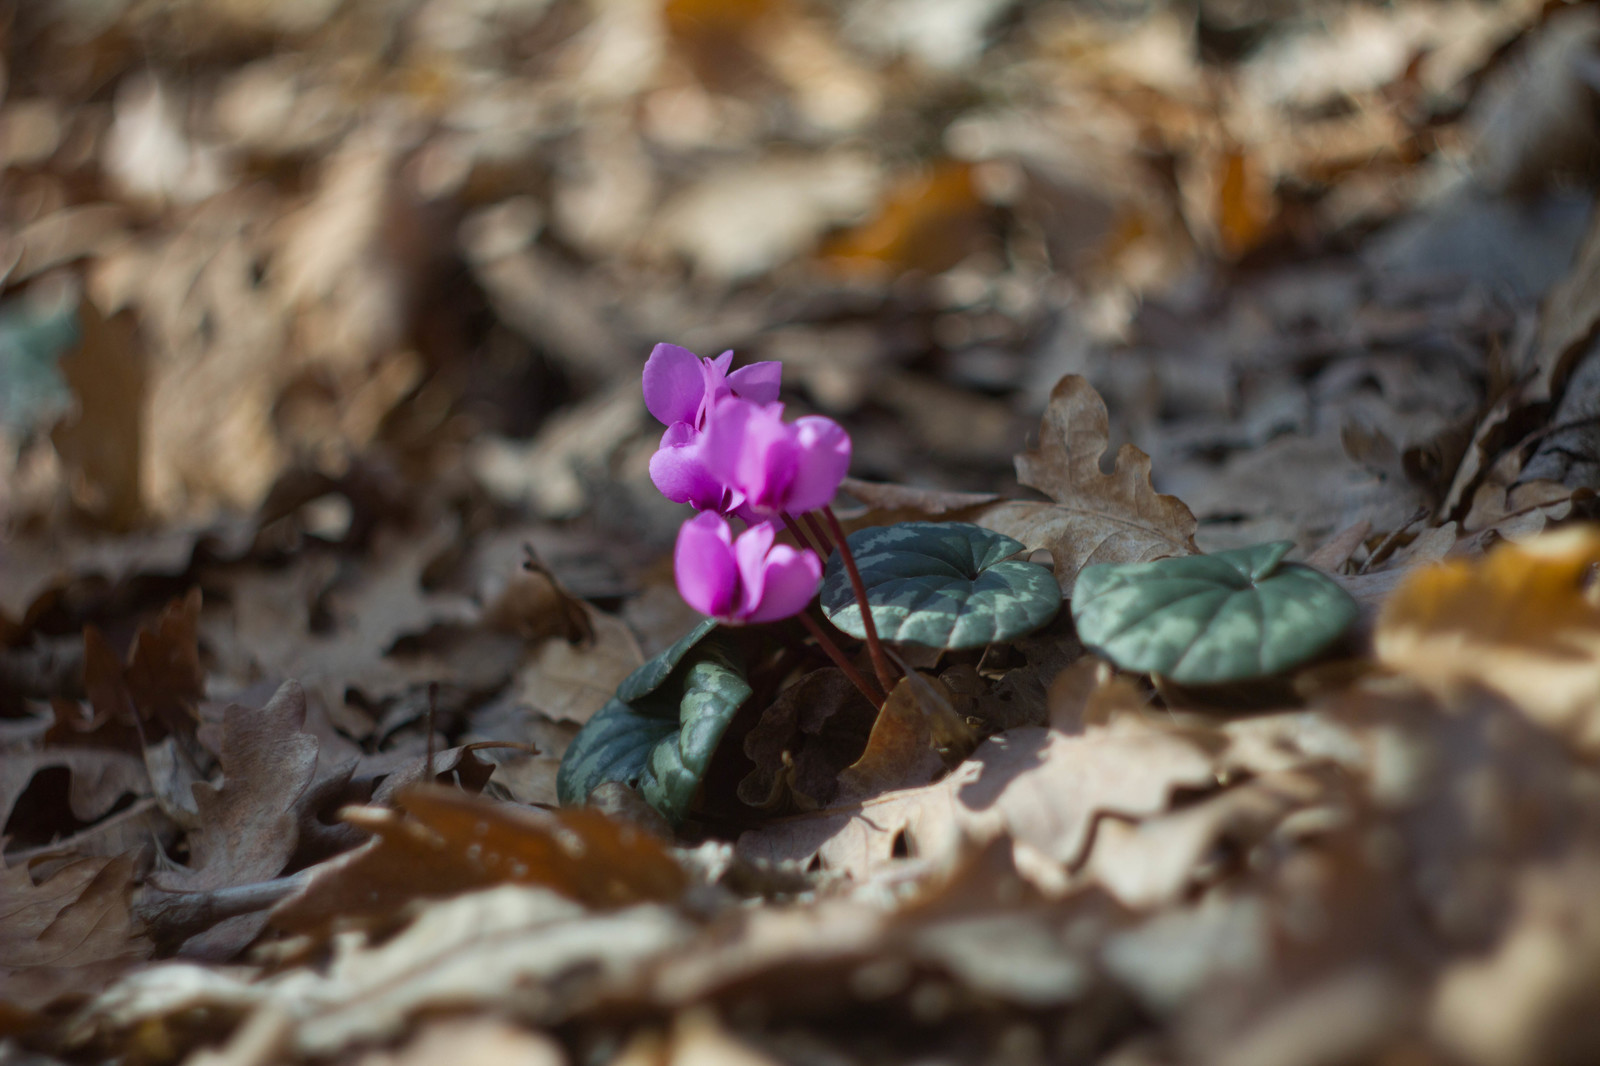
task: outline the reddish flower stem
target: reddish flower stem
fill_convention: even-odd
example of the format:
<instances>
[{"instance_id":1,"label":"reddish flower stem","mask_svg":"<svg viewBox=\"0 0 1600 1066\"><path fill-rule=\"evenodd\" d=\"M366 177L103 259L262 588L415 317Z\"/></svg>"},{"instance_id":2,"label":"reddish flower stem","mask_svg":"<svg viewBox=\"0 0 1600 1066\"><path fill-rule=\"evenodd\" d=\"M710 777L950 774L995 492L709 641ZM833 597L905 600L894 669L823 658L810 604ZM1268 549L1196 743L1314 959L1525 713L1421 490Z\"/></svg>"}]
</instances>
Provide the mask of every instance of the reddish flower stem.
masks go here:
<instances>
[{"instance_id":1,"label":"reddish flower stem","mask_svg":"<svg viewBox=\"0 0 1600 1066\"><path fill-rule=\"evenodd\" d=\"M791 515L785 512L780 515L785 526L801 548L810 550L819 555L824 564L829 553L820 551L806 535L804 531Z\"/></svg>"},{"instance_id":2,"label":"reddish flower stem","mask_svg":"<svg viewBox=\"0 0 1600 1066\"><path fill-rule=\"evenodd\" d=\"M834 536L836 545L853 588L862 616L866 643L878 680L886 692L894 688L894 675L890 669L881 644L867 598L866 589L848 544L847 538L842 527L830 506L825 505L821 510Z\"/></svg>"},{"instance_id":3,"label":"reddish flower stem","mask_svg":"<svg viewBox=\"0 0 1600 1066\"><path fill-rule=\"evenodd\" d=\"M813 512L807 512L803 516L808 528L824 550L824 557L831 555L834 549L834 545Z\"/></svg>"},{"instance_id":4,"label":"reddish flower stem","mask_svg":"<svg viewBox=\"0 0 1600 1066\"><path fill-rule=\"evenodd\" d=\"M800 620L814 639L835 664L875 707L881 709L885 701L885 695L856 669L850 661L825 632L806 612L802 611L798 616Z\"/></svg>"}]
</instances>

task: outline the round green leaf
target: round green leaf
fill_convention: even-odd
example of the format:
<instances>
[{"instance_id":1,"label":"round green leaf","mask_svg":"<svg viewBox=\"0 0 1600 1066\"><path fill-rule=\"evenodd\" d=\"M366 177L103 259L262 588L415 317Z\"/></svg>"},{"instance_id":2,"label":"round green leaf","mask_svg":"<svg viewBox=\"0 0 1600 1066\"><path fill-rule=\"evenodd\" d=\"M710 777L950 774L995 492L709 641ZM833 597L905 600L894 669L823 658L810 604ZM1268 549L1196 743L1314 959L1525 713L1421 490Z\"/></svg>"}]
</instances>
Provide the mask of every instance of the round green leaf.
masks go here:
<instances>
[{"instance_id":1,"label":"round green leaf","mask_svg":"<svg viewBox=\"0 0 1600 1066\"><path fill-rule=\"evenodd\" d=\"M669 677L686 655L717 627L717 620L705 617L678 641L637 668L620 683L616 691L617 698L625 703L633 703L654 691Z\"/></svg>"},{"instance_id":2,"label":"round green leaf","mask_svg":"<svg viewBox=\"0 0 1600 1066\"><path fill-rule=\"evenodd\" d=\"M676 825L683 821L715 751L732 718L753 691L735 662L718 646L712 644L687 672L680 707L680 728L654 745L639 788L644 799Z\"/></svg>"},{"instance_id":3,"label":"round green leaf","mask_svg":"<svg viewBox=\"0 0 1600 1066\"><path fill-rule=\"evenodd\" d=\"M614 698L583 727L564 755L557 776L557 797L563 805L581 804L595 787L606 781L618 781L640 790L644 798L675 825L683 820L711 758L733 716L751 693L734 645L725 639L703 640L715 625L700 624L686 637L625 679ZM633 692L631 703L621 697Z\"/></svg>"},{"instance_id":4,"label":"round green leaf","mask_svg":"<svg viewBox=\"0 0 1600 1066\"><path fill-rule=\"evenodd\" d=\"M1060 608L1060 587L1047 567L1010 557L1025 547L1016 540L972 524L913 522L859 530L847 539L864 583L877 632L885 640L952 649L972 648L1024 635L1047 623ZM866 631L848 576L837 550L828 561L821 592L822 607L834 626L860 639Z\"/></svg>"},{"instance_id":5,"label":"round green leaf","mask_svg":"<svg viewBox=\"0 0 1600 1066\"><path fill-rule=\"evenodd\" d=\"M1079 637L1087 645L1125 669L1164 675L1181 684L1208 684L1272 676L1311 659L1338 638L1358 616L1357 605L1334 580L1307 566L1282 561L1293 542L1281 541L1218 554L1168 558L1146 563L1086 566L1078 575L1071 606Z\"/></svg>"}]
</instances>

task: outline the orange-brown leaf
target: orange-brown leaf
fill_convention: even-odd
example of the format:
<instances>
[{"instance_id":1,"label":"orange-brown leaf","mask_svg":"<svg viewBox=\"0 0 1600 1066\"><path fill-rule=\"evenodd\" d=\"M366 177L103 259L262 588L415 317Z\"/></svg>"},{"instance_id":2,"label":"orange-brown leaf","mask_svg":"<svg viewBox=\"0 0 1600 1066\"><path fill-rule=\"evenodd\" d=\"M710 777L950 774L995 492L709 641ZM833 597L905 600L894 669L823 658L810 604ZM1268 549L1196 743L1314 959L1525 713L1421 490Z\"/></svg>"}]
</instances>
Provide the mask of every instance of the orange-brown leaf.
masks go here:
<instances>
[{"instance_id":1,"label":"orange-brown leaf","mask_svg":"<svg viewBox=\"0 0 1600 1066\"><path fill-rule=\"evenodd\" d=\"M314 868L310 884L273 911L273 922L292 930L323 929L337 920L381 919L413 899L443 897L503 883L540 885L592 906L619 906L641 900L675 900L687 885L684 873L664 846L641 831L588 808L548 811L501 803L457 790L419 784L402 791L397 798L404 812L372 807L350 808L343 817L375 834L366 845Z\"/></svg>"}]
</instances>

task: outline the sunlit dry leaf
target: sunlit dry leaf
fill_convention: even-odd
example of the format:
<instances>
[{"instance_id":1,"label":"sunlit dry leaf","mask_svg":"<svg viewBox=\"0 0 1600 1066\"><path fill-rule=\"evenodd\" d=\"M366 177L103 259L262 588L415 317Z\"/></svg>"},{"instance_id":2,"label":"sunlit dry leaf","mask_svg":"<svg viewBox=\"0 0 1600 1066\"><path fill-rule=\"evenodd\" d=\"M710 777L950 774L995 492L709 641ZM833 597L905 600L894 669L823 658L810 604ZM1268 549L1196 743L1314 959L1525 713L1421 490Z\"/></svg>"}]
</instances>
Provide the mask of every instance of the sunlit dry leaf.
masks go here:
<instances>
[{"instance_id":1,"label":"sunlit dry leaf","mask_svg":"<svg viewBox=\"0 0 1600 1066\"><path fill-rule=\"evenodd\" d=\"M291 930L321 929L335 923L387 918L412 899L450 896L496 884L513 883L542 886L592 906L617 906L644 900L675 900L686 885L685 875L661 843L632 827L585 808L549 812L496 802L457 790L414 785L395 796L404 813L378 808L350 808L344 817L376 835L360 848L316 867L308 885L274 910L272 921Z\"/></svg>"},{"instance_id":2,"label":"sunlit dry leaf","mask_svg":"<svg viewBox=\"0 0 1600 1066\"><path fill-rule=\"evenodd\" d=\"M1600 533L1591 527L1574 527L1521 543L1503 543L1481 561L1454 560L1411 571L1383 608L1375 638L1376 655L1386 665L1446 694L1474 681L1498 691L1544 725L1569 737L1583 751L1600 749L1600 615L1591 583L1593 568L1600 563Z\"/></svg>"},{"instance_id":3,"label":"sunlit dry leaf","mask_svg":"<svg viewBox=\"0 0 1600 1066\"><path fill-rule=\"evenodd\" d=\"M198 1008L229 1016L254 1010L283 1012L291 1019L281 1046L286 1053L315 1058L337 1057L347 1048L389 1043L423 1015L476 1009L503 1016L512 1013L535 1024L559 1022L577 1008L637 987L639 972L647 962L682 950L696 930L695 924L664 905L639 905L597 915L547 889L523 885L503 885L423 907L413 924L378 943L362 937L339 937L325 969L297 968L264 980L249 980L229 970L178 962L155 965L126 977L77 1017L69 1036L75 1042L112 1038Z\"/></svg>"},{"instance_id":4,"label":"sunlit dry leaf","mask_svg":"<svg viewBox=\"0 0 1600 1066\"><path fill-rule=\"evenodd\" d=\"M618 684L645 660L627 624L615 616L587 607L587 618L593 630L593 640L576 642L559 639L547 639L517 675L514 686L519 699L556 721L587 722L612 696Z\"/></svg>"},{"instance_id":5,"label":"sunlit dry leaf","mask_svg":"<svg viewBox=\"0 0 1600 1066\"><path fill-rule=\"evenodd\" d=\"M1032 549L1049 549L1063 594L1070 596L1078 572L1088 564L1145 562L1161 557L1194 553L1195 517L1178 498L1156 493L1150 483L1150 458L1129 444L1119 451L1113 473L1102 473L1099 462L1108 445L1109 421L1105 405L1086 379L1070 374L1057 383L1041 425L1038 446L1015 457L1019 481L1052 497L1053 503L1006 501L981 510L971 521L1013 537Z\"/></svg>"},{"instance_id":6,"label":"sunlit dry leaf","mask_svg":"<svg viewBox=\"0 0 1600 1066\"><path fill-rule=\"evenodd\" d=\"M1314 801L1321 793L1317 780L1307 775L1288 773L1253 781L1183 809L1134 823L1120 819L1105 819L1098 825L1088 863L1089 874L1128 907L1146 909L1176 902L1194 881L1220 875L1218 870L1204 868L1216 849L1227 848L1233 854L1244 854L1291 811Z\"/></svg>"},{"instance_id":7,"label":"sunlit dry leaf","mask_svg":"<svg viewBox=\"0 0 1600 1066\"><path fill-rule=\"evenodd\" d=\"M1600 914L1592 904L1600 886L1600 862L1590 850L1561 862L1534 866L1520 875L1513 920L1498 944L1484 957L1461 960L1448 969L1436 989L1429 1013L1430 1028L1439 1041L1472 1066L1514 1066L1519 1063L1583 1061L1598 1051L1589 1006L1600 965Z\"/></svg>"},{"instance_id":8,"label":"sunlit dry leaf","mask_svg":"<svg viewBox=\"0 0 1600 1066\"><path fill-rule=\"evenodd\" d=\"M871 161L853 150L839 150L810 156L779 155L714 171L672 197L661 209L656 222L659 240L690 259L699 274L726 283L757 275L808 249L828 227L855 219L870 206L877 189L878 171Z\"/></svg>"},{"instance_id":9,"label":"sunlit dry leaf","mask_svg":"<svg viewBox=\"0 0 1600 1066\"><path fill-rule=\"evenodd\" d=\"M921 788L888 793L847 808L824 810L775 822L740 837L739 852L753 858L821 864L865 880L892 859L899 838L910 855L937 861L947 859L964 839L986 840L1006 832L1050 867L1077 861L1095 816L1108 811L1137 816L1162 810L1175 787L1203 787L1214 782L1211 759L1184 739L1128 718L1075 737L1044 729L1021 728L986 740L973 756L941 782Z\"/></svg>"},{"instance_id":10,"label":"sunlit dry leaf","mask_svg":"<svg viewBox=\"0 0 1600 1066\"><path fill-rule=\"evenodd\" d=\"M566 1066L568 1059L560 1044L549 1036L499 1020L480 1018L435 1021L429 1024L408 1043L398 1050L369 1052L356 1061L357 1066L453 1066L465 1062L494 1066Z\"/></svg>"}]
</instances>

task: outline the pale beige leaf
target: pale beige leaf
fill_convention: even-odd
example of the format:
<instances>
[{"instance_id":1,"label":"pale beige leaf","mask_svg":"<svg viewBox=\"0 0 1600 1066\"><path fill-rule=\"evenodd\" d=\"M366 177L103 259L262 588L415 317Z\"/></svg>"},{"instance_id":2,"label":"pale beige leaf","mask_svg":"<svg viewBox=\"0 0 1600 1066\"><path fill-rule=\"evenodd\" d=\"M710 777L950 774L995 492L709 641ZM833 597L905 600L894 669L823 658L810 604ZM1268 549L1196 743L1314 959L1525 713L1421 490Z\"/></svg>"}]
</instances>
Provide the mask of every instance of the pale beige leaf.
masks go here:
<instances>
[{"instance_id":1,"label":"pale beige leaf","mask_svg":"<svg viewBox=\"0 0 1600 1066\"><path fill-rule=\"evenodd\" d=\"M806 864L817 858L825 869L841 870L863 880L883 868L893 857L898 837L912 856L936 860L947 858L966 840L987 840L1006 833L1050 864L1070 864L1079 858L1096 815L1114 812L1136 817L1164 809L1174 787L1204 787L1215 782L1211 759L1190 742L1130 717L1076 736L1039 728L1017 729L988 739L970 759L940 782L920 788L888 793L849 807L830 809L779 821L741 836L737 850L746 857Z\"/></svg>"},{"instance_id":2,"label":"pale beige leaf","mask_svg":"<svg viewBox=\"0 0 1600 1066\"><path fill-rule=\"evenodd\" d=\"M1015 456L1018 480L1047 494L1055 502L1006 501L982 510L974 522L1017 539L1029 548L1050 550L1058 582L1069 597L1080 569L1090 564L1142 562L1162 557L1195 553L1196 518L1178 498L1156 493L1150 482L1150 457L1128 444L1118 451L1113 473L1103 473L1099 465L1109 441L1109 420L1105 404L1085 378L1070 374L1058 381L1041 424L1038 447Z\"/></svg>"}]
</instances>

